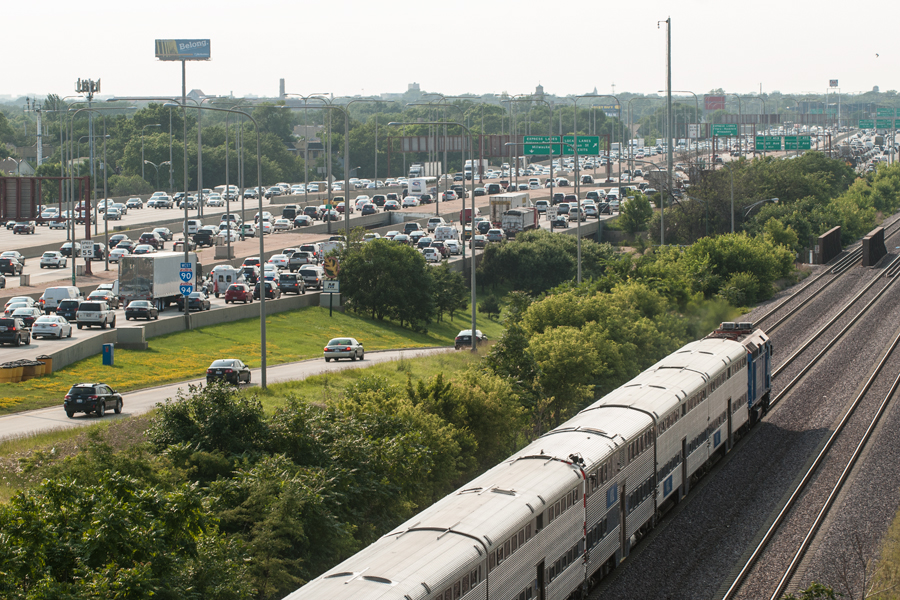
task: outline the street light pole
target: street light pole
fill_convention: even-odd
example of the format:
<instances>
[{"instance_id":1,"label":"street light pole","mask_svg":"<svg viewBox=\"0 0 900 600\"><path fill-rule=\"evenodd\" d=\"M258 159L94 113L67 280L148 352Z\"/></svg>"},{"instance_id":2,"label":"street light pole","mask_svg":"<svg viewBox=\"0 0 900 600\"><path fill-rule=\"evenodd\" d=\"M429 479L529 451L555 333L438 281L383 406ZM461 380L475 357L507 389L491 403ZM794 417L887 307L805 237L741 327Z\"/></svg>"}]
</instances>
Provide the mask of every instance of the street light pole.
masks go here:
<instances>
[{"instance_id":1,"label":"street light pole","mask_svg":"<svg viewBox=\"0 0 900 600\"><path fill-rule=\"evenodd\" d=\"M474 229L473 227L471 239L471 263L470 267L471 277L471 350L476 352L476 267L474 241ZM425 125L433 125L438 126L443 124L443 122L432 121L434 122L390 122L388 126ZM464 129L470 140L470 146L472 142L472 135L470 130L464 125L460 123L448 122L449 125L455 125ZM472 216L474 217L475 208L474 185L474 174L473 176L472 211ZM463 205L463 214L465 214L465 208ZM463 184L465 189L465 179ZM463 226L463 236L464 234L464 224ZM465 245L464 239L462 244Z\"/></svg>"}]
</instances>

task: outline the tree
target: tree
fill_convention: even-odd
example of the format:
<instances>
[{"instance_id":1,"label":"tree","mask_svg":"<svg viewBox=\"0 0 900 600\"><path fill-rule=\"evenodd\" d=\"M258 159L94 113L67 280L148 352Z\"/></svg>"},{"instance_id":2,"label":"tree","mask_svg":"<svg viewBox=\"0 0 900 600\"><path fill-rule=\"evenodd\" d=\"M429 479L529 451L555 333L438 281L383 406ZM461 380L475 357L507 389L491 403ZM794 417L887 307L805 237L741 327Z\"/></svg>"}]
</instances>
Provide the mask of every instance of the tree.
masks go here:
<instances>
[{"instance_id":1,"label":"tree","mask_svg":"<svg viewBox=\"0 0 900 600\"><path fill-rule=\"evenodd\" d=\"M452 320L455 311L464 309L468 302L468 292L462 274L451 271L448 264L445 262L431 270L434 280L434 303L438 321L442 321L445 312L449 314Z\"/></svg>"},{"instance_id":2,"label":"tree","mask_svg":"<svg viewBox=\"0 0 900 600\"><path fill-rule=\"evenodd\" d=\"M499 316L501 308L499 299L493 294L491 294L482 300L478 307L478 310L488 315L488 318L492 319Z\"/></svg>"},{"instance_id":3,"label":"tree","mask_svg":"<svg viewBox=\"0 0 900 600\"><path fill-rule=\"evenodd\" d=\"M621 207L619 220L625 230L632 234L645 230L649 221L653 215L653 210L648 199L642 194L636 193L633 199L628 199Z\"/></svg>"},{"instance_id":4,"label":"tree","mask_svg":"<svg viewBox=\"0 0 900 600\"><path fill-rule=\"evenodd\" d=\"M431 319L434 312L434 277L423 256L410 246L395 244L387 240L377 239L355 248L348 248L341 256L342 293L346 296L348 306L356 312L381 320L388 318L396 319L402 326L409 325L415 328L421 328Z\"/></svg>"}]
</instances>

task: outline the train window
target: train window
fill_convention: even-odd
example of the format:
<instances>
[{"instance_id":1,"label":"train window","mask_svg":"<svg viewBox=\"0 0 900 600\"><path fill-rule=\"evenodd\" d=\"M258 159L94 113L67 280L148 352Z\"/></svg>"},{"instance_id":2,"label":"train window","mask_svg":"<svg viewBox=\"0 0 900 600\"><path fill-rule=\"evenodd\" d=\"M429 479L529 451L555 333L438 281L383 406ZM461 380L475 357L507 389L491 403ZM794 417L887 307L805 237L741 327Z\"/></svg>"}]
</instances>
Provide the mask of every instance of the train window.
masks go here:
<instances>
[{"instance_id":1,"label":"train window","mask_svg":"<svg viewBox=\"0 0 900 600\"><path fill-rule=\"evenodd\" d=\"M524 530L524 541L528 541L531 537L531 523L530 523L528 524L527 524Z\"/></svg>"},{"instance_id":2,"label":"train window","mask_svg":"<svg viewBox=\"0 0 900 600\"><path fill-rule=\"evenodd\" d=\"M506 553L508 555L516 551L518 546L517 541L517 536L513 535L511 539L505 543Z\"/></svg>"},{"instance_id":3,"label":"train window","mask_svg":"<svg viewBox=\"0 0 900 600\"><path fill-rule=\"evenodd\" d=\"M543 528L543 513L541 513L537 515L535 522L535 531L536 533L542 530Z\"/></svg>"},{"instance_id":4,"label":"train window","mask_svg":"<svg viewBox=\"0 0 900 600\"><path fill-rule=\"evenodd\" d=\"M523 529L519 531L518 536L518 545L520 546L524 545L525 539L525 530Z\"/></svg>"},{"instance_id":5,"label":"train window","mask_svg":"<svg viewBox=\"0 0 900 600\"><path fill-rule=\"evenodd\" d=\"M443 597L444 595L444 600L452 600L452 590L453 589L449 588L444 592Z\"/></svg>"},{"instance_id":6,"label":"train window","mask_svg":"<svg viewBox=\"0 0 900 600\"><path fill-rule=\"evenodd\" d=\"M489 572L492 572L496 565L496 554L492 551L489 556L490 556L489 561Z\"/></svg>"},{"instance_id":7,"label":"train window","mask_svg":"<svg viewBox=\"0 0 900 600\"><path fill-rule=\"evenodd\" d=\"M443 600L443 595L444 594L440 593L435 596L434 600Z\"/></svg>"},{"instance_id":8,"label":"train window","mask_svg":"<svg viewBox=\"0 0 900 600\"><path fill-rule=\"evenodd\" d=\"M456 582L453 587L454 593L454 600L458 599L460 596L460 588L461 590L460 582Z\"/></svg>"},{"instance_id":9,"label":"train window","mask_svg":"<svg viewBox=\"0 0 900 600\"><path fill-rule=\"evenodd\" d=\"M502 563L505 557L504 550L502 546L498 548L496 552L497 558L496 562L498 566Z\"/></svg>"},{"instance_id":10,"label":"train window","mask_svg":"<svg viewBox=\"0 0 900 600\"><path fill-rule=\"evenodd\" d=\"M526 592L523 590L519 595L519 600L526 600Z\"/></svg>"},{"instance_id":11,"label":"train window","mask_svg":"<svg viewBox=\"0 0 900 600\"><path fill-rule=\"evenodd\" d=\"M561 513L562 501L563 500L559 501L555 504L555 517L558 517Z\"/></svg>"},{"instance_id":12,"label":"train window","mask_svg":"<svg viewBox=\"0 0 900 600\"><path fill-rule=\"evenodd\" d=\"M466 594L469 590L469 578L467 574L463 576L461 581L462 585L462 595Z\"/></svg>"}]
</instances>

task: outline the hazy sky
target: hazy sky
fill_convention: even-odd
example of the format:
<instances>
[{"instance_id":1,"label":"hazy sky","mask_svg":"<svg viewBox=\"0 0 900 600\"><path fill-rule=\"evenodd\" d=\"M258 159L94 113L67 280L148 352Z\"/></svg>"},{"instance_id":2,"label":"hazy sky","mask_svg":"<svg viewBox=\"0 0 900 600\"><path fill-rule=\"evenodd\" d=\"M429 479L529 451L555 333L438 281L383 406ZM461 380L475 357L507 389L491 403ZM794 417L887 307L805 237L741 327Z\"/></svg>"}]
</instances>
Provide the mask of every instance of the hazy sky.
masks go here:
<instances>
[{"instance_id":1,"label":"hazy sky","mask_svg":"<svg viewBox=\"0 0 900 600\"><path fill-rule=\"evenodd\" d=\"M330 0L325 2L161 0L154 2L96 0L88 4L71 1L47 0L38 3L6 2L3 7L5 60L0 95L73 95L76 78L102 79L102 95L180 95L180 63L159 62L153 55L156 38L210 38L212 61L187 64L187 89L198 88L211 95L278 95L279 78L285 78L288 93L350 95L405 91L409 83L418 81L422 90L454 95L470 93L530 93L540 83L548 93L559 95L620 91L651 93L665 88L666 28L659 20L672 19L673 89L703 93L718 87L730 92L825 92L831 79L838 79L842 93L897 89L898 47L892 38L900 7L892 2L852 5L834 0L758 0L753 2L676 0L538 2L534 0L393 1Z\"/></svg>"}]
</instances>

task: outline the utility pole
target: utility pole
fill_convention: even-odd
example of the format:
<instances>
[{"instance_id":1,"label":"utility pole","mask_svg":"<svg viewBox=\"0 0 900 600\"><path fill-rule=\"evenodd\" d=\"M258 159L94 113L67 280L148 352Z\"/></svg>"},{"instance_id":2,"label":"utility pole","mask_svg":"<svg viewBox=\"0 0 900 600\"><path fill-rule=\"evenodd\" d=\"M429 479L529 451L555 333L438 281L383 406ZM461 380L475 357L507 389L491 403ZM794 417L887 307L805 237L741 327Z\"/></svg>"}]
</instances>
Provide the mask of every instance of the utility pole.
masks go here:
<instances>
[{"instance_id":1,"label":"utility pole","mask_svg":"<svg viewBox=\"0 0 900 600\"><path fill-rule=\"evenodd\" d=\"M666 194L661 194L660 227L660 245L663 246L665 233L664 222L665 198L673 193L673 174L672 105L672 86L671 63L671 16L664 21L667 26L667 44L666 67L667 84L666 87L666 117L667 155L667 187Z\"/></svg>"}]
</instances>

